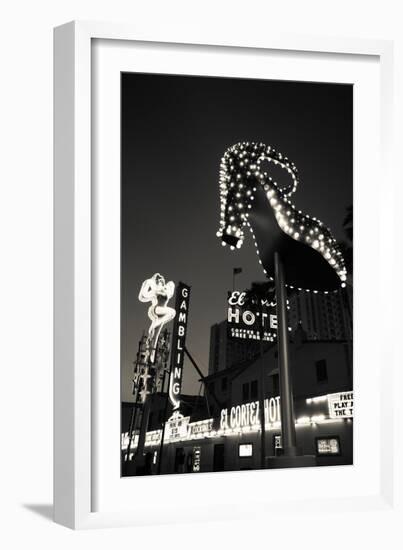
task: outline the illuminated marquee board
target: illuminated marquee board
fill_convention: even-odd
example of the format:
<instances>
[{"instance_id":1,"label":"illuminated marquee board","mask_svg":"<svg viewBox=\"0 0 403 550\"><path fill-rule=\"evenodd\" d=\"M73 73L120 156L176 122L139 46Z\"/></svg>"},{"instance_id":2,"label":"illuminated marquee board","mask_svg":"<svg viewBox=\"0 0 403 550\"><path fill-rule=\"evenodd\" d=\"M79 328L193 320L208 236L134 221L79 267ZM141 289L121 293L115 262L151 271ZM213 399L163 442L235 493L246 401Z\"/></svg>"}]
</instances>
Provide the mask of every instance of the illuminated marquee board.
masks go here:
<instances>
[{"instance_id":1,"label":"illuminated marquee board","mask_svg":"<svg viewBox=\"0 0 403 550\"><path fill-rule=\"evenodd\" d=\"M245 304L246 292L232 291L228 296L228 309L227 313L228 329L228 336L232 338L249 339L259 340L261 331L263 334L263 340L268 341L272 341L275 339L277 330L277 317L275 313L275 307L266 301L262 301L261 311L256 311L256 305L253 309Z\"/></svg>"},{"instance_id":2,"label":"illuminated marquee board","mask_svg":"<svg viewBox=\"0 0 403 550\"><path fill-rule=\"evenodd\" d=\"M184 353L186 337L190 295L190 287L180 281L177 286L176 297L176 315L174 323L172 341L171 364L171 369L169 391L169 398L174 410L178 410L180 406L180 398L184 358Z\"/></svg>"},{"instance_id":3,"label":"illuminated marquee board","mask_svg":"<svg viewBox=\"0 0 403 550\"><path fill-rule=\"evenodd\" d=\"M330 418L353 418L354 403L353 392L340 392L338 393L330 394L327 396L329 409L329 414Z\"/></svg>"},{"instance_id":4,"label":"illuminated marquee board","mask_svg":"<svg viewBox=\"0 0 403 550\"><path fill-rule=\"evenodd\" d=\"M173 412L172 416L167 420L164 438L164 443L171 443L220 437L240 433L244 434L260 430L259 400L227 408L222 409L218 417L191 422L189 416L185 417L177 410ZM353 392L349 391L306 398L306 404L315 408L296 420L296 425L301 429L319 424L334 423L334 420L351 422L353 415ZM281 423L280 396L265 399L265 418L266 430L279 430ZM331 436L318 442L318 454L330 453L335 455L337 451L334 440L338 436ZM162 430L147 431L145 442L145 446L155 446L160 444ZM121 450L126 450L130 439L127 432L121 435ZM276 449L282 448L281 435L275 434L273 443ZM138 436L133 433L131 449L135 449L138 444ZM328 407L328 415L324 412L323 407ZM316 409L320 407L320 412Z\"/></svg>"},{"instance_id":5,"label":"illuminated marquee board","mask_svg":"<svg viewBox=\"0 0 403 550\"><path fill-rule=\"evenodd\" d=\"M164 441L172 442L172 441L184 439L188 437L188 429L190 417L185 417L177 411L167 420L166 427L166 431Z\"/></svg>"}]
</instances>

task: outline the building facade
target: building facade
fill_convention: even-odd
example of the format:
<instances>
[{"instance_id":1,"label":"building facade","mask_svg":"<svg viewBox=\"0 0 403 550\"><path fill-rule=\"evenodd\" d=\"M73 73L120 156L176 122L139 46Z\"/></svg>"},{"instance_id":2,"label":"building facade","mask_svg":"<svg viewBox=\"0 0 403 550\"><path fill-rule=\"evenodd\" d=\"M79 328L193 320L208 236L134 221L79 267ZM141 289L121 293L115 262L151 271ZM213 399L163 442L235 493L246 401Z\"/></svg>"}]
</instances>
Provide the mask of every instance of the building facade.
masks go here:
<instances>
[{"instance_id":1,"label":"building facade","mask_svg":"<svg viewBox=\"0 0 403 550\"><path fill-rule=\"evenodd\" d=\"M349 286L344 289L331 293L295 292L290 295L288 309L288 322L293 334L300 326L305 332L306 340L323 341L352 341L352 305L353 293L352 288ZM259 341L235 339L228 336L228 324L225 320L212 326L210 336L209 375L213 375L220 371L257 357L261 351ZM263 347L269 347L266 342Z\"/></svg>"},{"instance_id":2,"label":"building facade","mask_svg":"<svg viewBox=\"0 0 403 550\"><path fill-rule=\"evenodd\" d=\"M162 429L157 424L149 424L145 448L148 458L148 473L175 473L221 471L256 469L265 467L264 460L281 453L281 421L277 348L276 343L271 343L259 354L212 373L205 380L208 389L203 407L196 407L197 400L185 402L180 415L172 416L165 426L162 461L160 465ZM297 444L304 454L316 455L318 465L353 464L352 436L353 426L353 388L351 354L351 342L343 340L310 340L300 326L295 332L290 346L294 393ZM128 433L122 424L122 454L127 450ZM262 437L262 402L264 407L264 441ZM134 436L132 445L135 451L136 441ZM264 458L262 463L262 444Z\"/></svg>"}]
</instances>

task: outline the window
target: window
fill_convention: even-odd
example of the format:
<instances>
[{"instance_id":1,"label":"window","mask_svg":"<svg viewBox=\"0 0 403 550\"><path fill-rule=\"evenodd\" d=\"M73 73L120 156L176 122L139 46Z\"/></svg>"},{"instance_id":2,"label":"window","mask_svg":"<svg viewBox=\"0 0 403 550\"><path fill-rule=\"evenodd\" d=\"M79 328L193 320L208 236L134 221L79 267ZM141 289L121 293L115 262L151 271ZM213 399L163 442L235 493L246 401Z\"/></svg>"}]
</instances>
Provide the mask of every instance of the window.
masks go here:
<instances>
[{"instance_id":1,"label":"window","mask_svg":"<svg viewBox=\"0 0 403 550\"><path fill-rule=\"evenodd\" d=\"M259 381L255 380L251 382L251 389L250 394L251 400L257 400L258 398L258 382Z\"/></svg>"},{"instance_id":2,"label":"window","mask_svg":"<svg viewBox=\"0 0 403 550\"><path fill-rule=\"evenodd\" d=\"M227 381L228 381L227 377L223 377L221 380L221 389L222 391L226 391L227 389Z\"/></svg>"},{"instance_id":3,"label":"window","mask_svg":"<svg viewBox=\"0 0 403 550\"><path fill-rule=\"evenodd\" d=\"M249 401L249 383L244 383L242 386L242 398L243 402Z\"/></svg>"},{"instance_id":4,"label":"window","mask_svg":"<svg viewBox=\"0 0 403 550\"><path fill-rule=\"evenodd\" d=\"M326 360L324 359L315 362L316 370L317 383L323 383L328 381L328 377Z\"/></svg>"}]
</instances>

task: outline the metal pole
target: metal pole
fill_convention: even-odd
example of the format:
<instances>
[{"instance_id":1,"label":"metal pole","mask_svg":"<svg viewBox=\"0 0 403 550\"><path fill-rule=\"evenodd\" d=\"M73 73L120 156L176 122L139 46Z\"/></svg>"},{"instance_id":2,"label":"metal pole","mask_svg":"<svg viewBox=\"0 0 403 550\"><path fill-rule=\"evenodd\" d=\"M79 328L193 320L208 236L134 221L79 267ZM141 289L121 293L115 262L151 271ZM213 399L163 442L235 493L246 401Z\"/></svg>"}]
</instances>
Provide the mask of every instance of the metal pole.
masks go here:
<instances>
[{"instance_id":1,"label":"metal pole","mask_svg":"<svg viewBox=\"0 0 403 550\"><path fill-rule=\"evenodd\" d=\"M266 466L266 439L265 416L265 408L264 404L265 398L265 387L264 380L265 376L264 359L264 336L263 315L262 296L257 292L256 298L258 301L258 305L260 318L259 323L259 342L260 358L259 381L259 409L260 413L261 435L260 455L261 461L261 467L263 470Z\"/></svg>"},{"instance_id":2,"label":"metal pole","mask_svg":"<svg viewBox=\"0 0 403 550\"><path fill-rule=\"evenodd\" d=\"M132 435L135 423L137 407L135 402L132 405L132 411L130 423L129 428L129 439L127 451L126 456L126 462L130 461L129 460L130 450L132 442Z\"/></svg>"},{"instance_id":3,"label":"metal pole","mask_svg":"<svg viewBox=\"0 0 403 550\"><path fill-rule=\"evenodd\" d=\"M203 382L206 392L210 394L218 408L220 409L222 405L218 399L217 398L214 391L209 388L205 382L205 377L198 366L196 362L190 353L186 346L185 345L184 350L184 351L193 366L198 374L201 378L202 383Z\"/></svg>"},{"instance_id":4,"label":"metal pole","mask_svg":"<svg viewBox=\"0 0 403 550\"><path fill-rule=\"evenodd\" d=\"M264 402L265 398L264 393L264 359L263 340L264 332L260 326L260 380L259 405L260 409L261 431L261 469L265 468L266 454L266 442L265 413L265 409ZM260 323L262 323L262 317L261 315Z\"/></svg>"},{"instance_id":5,"label":"metal pole","mask_svg":"<svg viewBox=\"0 0 403 550\"><path fill-rule=\"evenodd\" d=\"M143 461L143 455L148 424L151 404L150 395L147 395L144 403L143 408L141 420L141 424L139 437L137 449L135 458L138 464L142 465Z\"/></svg>"},{"instance_id":6,"label":"metal pole","mask_svg":"<svg viewBox=\"0 0 403 550\"><path fill-rule=\"evenodd\" d=\"M278 358L280 381L281 431L282 429L282 443L283 451L285 456L297 456L299 453L296 444L296 435L291 372L289 358L287 311L286 301L287 301L284 272L284 268L279 254L275 252L274 258L277 318Z\"/></svg>"},{"instance_id":7,"label":"metal pole","mask_svg":"<svg viewBox=\"0 0 403 550\"><path fill-rule=\"evenodd\" d=\"M167 418L167 414L169 406L169 397L168 390L167 388L165 406L164 408L163 419L161 430L161 437L159 453L159 458L158 463L157 474L160 475L162 466L163 449L165 433L165 429Z\"/></svg>"}]
</instances>

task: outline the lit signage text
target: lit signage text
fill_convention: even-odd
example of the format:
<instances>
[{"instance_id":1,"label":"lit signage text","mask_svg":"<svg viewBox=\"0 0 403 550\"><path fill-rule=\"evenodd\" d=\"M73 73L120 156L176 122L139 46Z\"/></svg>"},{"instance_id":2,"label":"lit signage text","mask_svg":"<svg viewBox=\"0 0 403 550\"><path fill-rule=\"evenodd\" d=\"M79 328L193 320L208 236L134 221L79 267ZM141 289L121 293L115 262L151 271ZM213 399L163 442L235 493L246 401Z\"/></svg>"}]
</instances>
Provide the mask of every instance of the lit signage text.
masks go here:
<instances>
[{"instance_id":1,"label":"lit signage text","mask_svg":"<svg viewBox=\"0 0 403 550\"><path fill-rule=\"evenodd\" d=\"M252 307L246 304L246 292L233 291L229 294L227 316L229 337L244 339L260 339L261 335L265 341L273 341L276 336L277 326L277 317L273 305L266 300L262 300L260 308Z\"/></svg>"},{"instance_id":2,"label":"lit signage text","mask_svg":"<svg viewBox=\"0 0 403 550\"><path fill-rule=\"evenodd\" d=\"M329 408L329 414L330 418L353 418L353 413L354 405L353 392L342 392L338 393L330 394L327 396Z\"/></svg>"},{"instance_id":3,"label":"lit signage text","mask_svg":"<svg viewBox=\"0 0 403 550\"><path fill-rule=\"evenodd\" d=\"M220 419L220 429L225 431L227 429L240 429L248 427L253 427L260 424L259 400L258 401L248 403L234 406L230 409L222 409ZM265 409L265 422L275 423L281 421L280 410L280 397L278 396L269 399L265 399L264 403Z\"/></svg>"},{"instance_id":4,"label":"lit signage text","mask_svg":"<svg viewBox=\"0 0 403 550\"><path fill-rule=\"evenodd\" d=\"M185 417L177 411L167 420L166 429L166 433L164 438L170 442L183 439L188 437L188 429L190 417Z\"/></svg>"},{"instance_id":5,"label":"lit signage text","mask_svg":"<svg viewBox=\"0 0 403 550\"><path fill-rule=\"evenodd\" d=\"M200 471L201 455L201 447L197 446L198 447L193 447L193 460L192 471L194 472L198 472Z\"/></svg>"},{"instance_id":6,"label":"lit signage text","mask_svg":"<svg viewBox=\"0 0 403 550\"><path fill-rule=\"evenodd\" d=\"M171 357L171 367L169 391L169 398L174 410L178 410L180 406L180 398L184 357L184 353L187 329L189 306L190 287L179 281L177 286L176 303L176 317L174 322Z\"/></svg>"},{"instance_id":7,"label":"lit signage text","mask_svg":"<svg viewBox=\"0 0 403 550\"><path fill-rule=\"evenodd\" d=\"M201 421L193 423L189 425L189 435L194 437L197 436L203 436L204 434L208 434L212 431L213 427L213 419L209 419L207 420Z\"/></svg>"}]
</instances>

